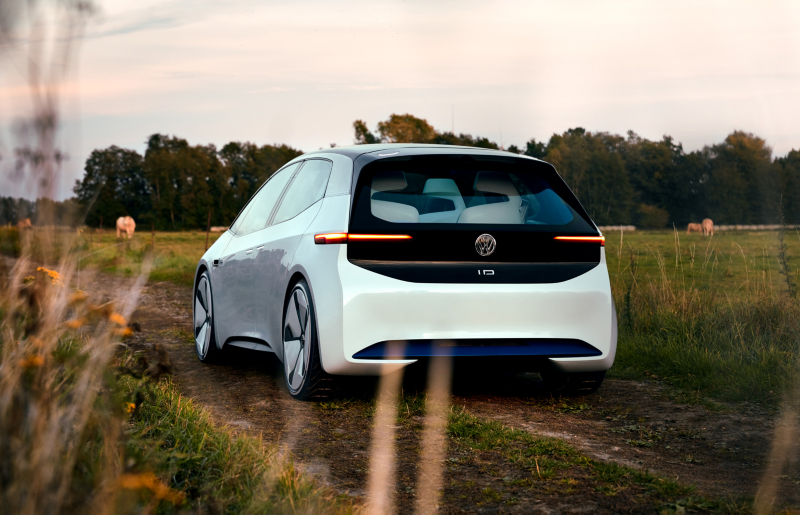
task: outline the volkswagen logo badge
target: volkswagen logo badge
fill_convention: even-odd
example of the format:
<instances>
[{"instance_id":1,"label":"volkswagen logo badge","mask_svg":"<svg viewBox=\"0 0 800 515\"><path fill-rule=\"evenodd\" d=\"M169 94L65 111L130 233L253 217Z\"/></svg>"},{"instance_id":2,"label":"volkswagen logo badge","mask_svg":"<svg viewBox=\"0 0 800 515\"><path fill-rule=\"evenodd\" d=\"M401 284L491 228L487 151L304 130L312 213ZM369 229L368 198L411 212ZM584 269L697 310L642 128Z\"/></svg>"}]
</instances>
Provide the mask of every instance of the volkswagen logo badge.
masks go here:
<instances>
[{"instance_id":1,"label":"volkswagen logo badge","mask_svg":"<svg viewBox=\"0 0 800 515\"><path fill-rule=\"evenodd\" d=\"M488 234L481 234L475 242L475 247L478 254L484 257L491 255L495 251L496 245L496 241L492 235Z\"/></svg>"}]
</instances>

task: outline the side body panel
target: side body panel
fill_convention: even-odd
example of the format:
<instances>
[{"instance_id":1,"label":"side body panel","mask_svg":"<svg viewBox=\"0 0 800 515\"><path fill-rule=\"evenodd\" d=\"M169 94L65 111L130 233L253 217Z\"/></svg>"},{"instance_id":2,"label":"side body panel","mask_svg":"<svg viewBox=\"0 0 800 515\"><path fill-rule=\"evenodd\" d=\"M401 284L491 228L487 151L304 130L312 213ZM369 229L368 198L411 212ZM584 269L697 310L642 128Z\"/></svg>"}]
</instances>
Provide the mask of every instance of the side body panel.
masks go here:
<instances>
[{"instance_id":1,"label":"side body panel","mask_svg":"<svg viewBox=\"0 0 800 515\"><path fill-rule=\"evenodd\" d=\"M231 231L225 231L209 248L201 258L198 263L193 286L193 291L196 286L197 280L201 269L208 269L212 287L212 294L216 297L216 289L218 284L217 279L217 268L214 264L214 260L221 256L233 237ZM215 323L215 337L218 347L222 347L218 334L217 327ZM216 304L214 308L216 311Z\"/></svg>"},{"instance_id":2,"label":"side body panel","mask_svg":"<svg viewBox=\"0 0 800 515\"><path fill-rule=\"evenodd\" d=\"M279 224L268 227L257 233L258 239L254 261L253 286L253 297L255 317L255 337L265 341L277 355L283 357L282 340L282 325L283 305L287 283L291 277L289 270L293 256L303 233L316 216L323 201L318 201L295 217Z\"/></svg>"},{"instance_id":3,"label":"side body panel","mask_svg":"<svg viewBox=\"0 0 800 515\"><path fill-rule=\"evenodd\" d=\"M214 295L215 321L217 340L220 345L224 344L227 339L233 336L255 337L255 316L253 302L253 269L252 265L258 232L237 238L232 238L220 257L218 266L214 267L212 274L212 284Z\"/></svg>"},{"instance_id":4,"label":"side body panel","mask_svg":"<svg viewBox=\"0 0 800 515\"><path fill-rule=\"evenodd\" d=\"M342 290L337 268L337 264L342 245L317 245L314 241L314 234L333 232L341 232L346 230L350 195L323 198L319 213L300 240L289 275L300 273L306 278L309 284L317 317L317 330L323 367L326 371L330 371L330 364L339 363L344 359L342 337Z\"/></svg>"},{"instance_id":5,"label":"side body panel","mask_svg":"<svg viewBox=\"0 0 800 515\"><path fill-rule=\"evenodd\" d=\"M282 343L283 303L291 278L297 274L302 275L308 281L317 317L317 326L323 368L327 370L326 362L342 359L342 295L337 269L337 263L340 245L317 245L314 241L314 234L346 231L348 225L350 204L350 190L354 164L350 158L339 154L327 153L314 153L314 157L321 157L334 162L324 199L318 204L318 212L309 225L304 226L299 234L299 241L291 259L291 265L283 279L284 283L278 289L281 295L279 303L269 306L270 312L277 325L272 337L279 340L280 352L276 347L276 354L283 360Z\"/></svg>"}]
</instances>

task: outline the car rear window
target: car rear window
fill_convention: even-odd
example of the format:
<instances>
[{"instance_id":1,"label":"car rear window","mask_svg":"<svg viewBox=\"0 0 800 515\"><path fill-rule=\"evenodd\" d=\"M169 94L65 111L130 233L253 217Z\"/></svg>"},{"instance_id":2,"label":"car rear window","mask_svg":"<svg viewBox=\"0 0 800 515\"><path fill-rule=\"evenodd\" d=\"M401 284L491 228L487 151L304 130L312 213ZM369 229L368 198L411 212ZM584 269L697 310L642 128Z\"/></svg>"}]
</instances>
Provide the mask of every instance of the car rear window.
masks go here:
<instances>
[{"instance_id":1,"label":"car rear window","mask_svg":"<svg viewBox=\"0 0 800 515\"><path fill-rule=\"evenodd\" d=\"M520 158L489 159L471 156L413 156L376 161L365 166L359 175L354 206L354 224L366 228L391 227L400 224L413 224L421 229L424 225L455 224L464 228L482 226L517 226L522 230L554 230L583 233L596 231L575 197L550 165Z\"/></svg>"}]
</instances>

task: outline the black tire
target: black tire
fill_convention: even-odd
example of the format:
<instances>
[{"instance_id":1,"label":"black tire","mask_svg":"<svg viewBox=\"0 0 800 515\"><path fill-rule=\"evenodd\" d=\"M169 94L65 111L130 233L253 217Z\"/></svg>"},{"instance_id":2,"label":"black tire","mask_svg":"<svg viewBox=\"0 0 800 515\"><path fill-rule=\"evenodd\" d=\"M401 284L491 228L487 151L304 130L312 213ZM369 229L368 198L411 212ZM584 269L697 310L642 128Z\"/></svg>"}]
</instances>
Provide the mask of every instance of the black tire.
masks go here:
<instances>
[{"instance_id":1,"label":"black tire","mask_svg":"<svg viewBox=\"0 0 800 515\"><path fill-rule=\"evenodd\" d=\"M597 391L601 386L607 371L593 372L567 373L552 370L541 372L542 380L548 392L555 395L572 396L580 396L589 395Z\"/></svg>"},{"instance_id":2,"label":"black tire","mask_svg":"<svg viewBox=\"0 0 800 515\"><path fill-rule=\"evenodd\" d=\"M207 271L204 271L198 279L195 286L193 308L193 320L195 343L197 354L200 361L204 363L212 363L218 360L221 352L217 347L215 335L213 300L210 278Z\"/></svg>"},{"instance_id":3,"label":"black tire","mask_svg":"<svg viewBox=\"0 0 800 515\"><path fill-rule=\"evenodd\" d=\"M322 400L330 398L334 393L334 379L322 369L320 356L315 312L308 285L304 280L300 280L291 288L285 304L283 322L283 368L287 389L294 398L300 400Z\"/></svg>"}]
</instances>

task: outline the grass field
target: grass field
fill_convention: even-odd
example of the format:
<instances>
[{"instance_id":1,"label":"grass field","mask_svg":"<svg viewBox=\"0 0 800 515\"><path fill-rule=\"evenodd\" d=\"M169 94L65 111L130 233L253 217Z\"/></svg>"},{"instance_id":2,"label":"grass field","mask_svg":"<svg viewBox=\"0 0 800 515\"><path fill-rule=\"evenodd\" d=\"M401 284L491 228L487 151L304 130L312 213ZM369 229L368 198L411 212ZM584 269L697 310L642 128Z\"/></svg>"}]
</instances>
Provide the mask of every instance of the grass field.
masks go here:
<instances>
[{"instance_id":1,"label":"grass field","mask_svg":"<svg viewBox=\"0 0 800 515\"><path fill-rule=\"evenodd\" d=\"M718 232L713 238L704 237L698 233L686 234L682 231L640 231L624 232L615 231L606 233L606 255L612 285L618 290L623 290L630 279L632 262L639 282L662 282L665 278L675 286L686 289L714 289L731 294L747 293L762 290L777 294L785 288L785 279L778 274L778 231L741 232L735 231ZM800 232L791 229L785 236L789 255L797 257L791 266L795 282L800 279Z\"/></svg>"},{"instance_id":2,"label":"grass field","mask_svg":"<svg viewBox=\"0 0 800 515\"><path fill-rule=\"evenodd\" d=\"M197 264L205 249L205 233L197 232L157 232L154 236L149 233L138 233L130 240L118 240L114 232L88 229L80 233L72 231L58 231L51 245L43 245L41 232L37 231L24 232L20 235L15 228L9 229L1 228L0 233L0 253L17 257L20 252L19 238L30 238L33 259L38 262L48 263L54 266L66 255L65 250L69 250L73 259L81 270L94 269L102 272L131 276L139 274L145 256L149 254L155 242L150 281L168 281L184 285L192 285ZM211 233L209 237L209 247L219 237L221 233ZM41 248L53 248L51 252L45 254Z\"/></svg>"},{"instance_id":3,"label":"grass field","mask_svg":"<svg viewBox=\"0 0 800 515\"><path fill-rule=\"evenodd\" d=\"M798 383L799 332L797 299L790 297L787 277L779 273L778 233L774 231L758 232L725 232L711 238L667 232L610 233L606 235L608 264L619 316L619 343L616 363L611 372L612 376L633 378L654 377L663 379L696 397L712 397L726 401L751 401L777 406L788 389ZM786 233L789 281L798 284L798 261L791 256L800 256L800 234Z\"/></svg>"},{"instance_id":4,"label":"grass field","mask_svg":"<svg viewBox=\"0 0 800 515\"><path fill-rule=\"evenodd\" d=\"M785 279L779 275L777 231L743 232L720 232L710 239L696 233L687 235L681 231L635 231L622 233L615 231L606 234L606 254L611 282L617 292L624 291L634 271L639 283L663 283L665 279L675 288L713 290L730 294L746 294L760 291L776 295L785 289ZM136 233L131 241L117 240L114 231L99 232L87 229L83 234L64 233L63 237L74 238L72 249L82 268L94 266L105 272L131 275L138 272L144 256L155 240L155 250L151 280L166 280L181 284L191 284L195 267L205 248L205 232L156 232L154 238L148 233ZM793 230L786 234L789 255L796 258L790 262L794 282L800 282L800 232ZM19 252L19 245L14 243L16 230L0 229L0 252L10 255ZM219 237L220 233L211 233L209 246Z\"/></svg>"},{"instance_id":5,"label":"grass field","mask_svg":"<svg viewBox=\"0 0 800 515\"><path fill-rule=\"evenodd\" d=\"M777 405L786 389L798 381L798 355L799 313L797 301L787 296L787 278L780 273L777 231L745 232L720 232L712 238L672 231L632 231L607 233L606 253L610 278L617 306L620 332L617 360L611 376L631 378L655 377L663 379L696 397L712 397L726 401L750 401ZM139 233L130 241L119 242L112 232L86 232L76 237L73 249L82 269L96 268L104 272L132 275L138 273L145 255L149 253L153 239L150 233ZM157 232L150 279L191 286L197 261L205 249L205 234L200 232ZM792 231L785 234L791 281L800 284L800 233ZM9 254L14 248L6 231L6 238L0 238L0 249ZM219 236L211 235L210 244Z\"/></svg>"}]
</instances>

